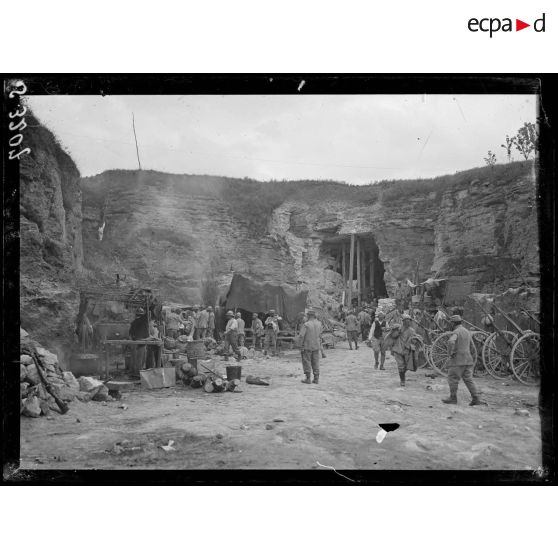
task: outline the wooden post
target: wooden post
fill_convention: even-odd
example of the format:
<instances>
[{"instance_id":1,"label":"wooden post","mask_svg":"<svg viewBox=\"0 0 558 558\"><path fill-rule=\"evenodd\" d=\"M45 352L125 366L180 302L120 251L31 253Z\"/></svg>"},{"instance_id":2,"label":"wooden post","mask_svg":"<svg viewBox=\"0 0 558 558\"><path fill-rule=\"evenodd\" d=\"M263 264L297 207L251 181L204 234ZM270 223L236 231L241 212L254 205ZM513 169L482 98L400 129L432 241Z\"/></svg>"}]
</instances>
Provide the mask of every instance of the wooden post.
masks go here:
<instances>
[{"instance_id":1,"label":"wooden post","mask_svg":"<svg viewBox=\"0 0 558 558\"><path fill-rule=\"evenodd\" d=\"M360 240L361 239L357 238L356 246L357 256L357 297L358 305L361 306L361 291L362 287L361 276L361 249Z\"/></svg>"},{"instance_id":2,"label":"wooden post","mask_svg":"<svg viewBox=\"0 0 558 558\"><path fill-rule=\"evenodd\" d=\"M336 255L336 266L335 271L338 272L339 270L341 258L341 253L339 250Z\"/></svg>"},{"instance_id":3,"label":"wooden post","mask_svg":"<svg viewBox=\"0 0 558 558\"><path fill-rule=\"evenodd\" d=\"M370 254L370 287L373 292L374 290L374 295L376 298L375 285L375 261L376 255L375 250L372 250Z\"/></svg>"},{"instance_id":4,"label":"wooden post","mask_svg":"<svg viewBox=\"0 0 558 558\"><path fill-rule=\"evenodd\" d=\"M362 251L362 262L360 265L360 272L362 276L361 283L360 288L361 286L362 292L362 296L363 300L366 293L366 250L363 246Z\"/></svg>"},{"instance_id":5,"label":"wooden post","mask_svg":"<svg viewBox=\"0 0 558 558\"><path fill-rule=\"evenodd\" d=\"M352 306L352 291L353 287L354 267L354 250L355 240L354 233L352 233L351 236L350 252L349 265L349 271L348 278L349 276L348 305L350 309Z\"/></svg>"},{"instance_id":6,"label":"wooden post","mask_svg":"<svg viewBox=\"0 0 558 558\"><path fill-rule=\"evenodd\" d=\"M347 281L346 256L346 245L343 241L342 248L342 270L343 288L343 292L346 298ZM346 299L344 302L346 306Z\"/></svg>"}]
</instances>

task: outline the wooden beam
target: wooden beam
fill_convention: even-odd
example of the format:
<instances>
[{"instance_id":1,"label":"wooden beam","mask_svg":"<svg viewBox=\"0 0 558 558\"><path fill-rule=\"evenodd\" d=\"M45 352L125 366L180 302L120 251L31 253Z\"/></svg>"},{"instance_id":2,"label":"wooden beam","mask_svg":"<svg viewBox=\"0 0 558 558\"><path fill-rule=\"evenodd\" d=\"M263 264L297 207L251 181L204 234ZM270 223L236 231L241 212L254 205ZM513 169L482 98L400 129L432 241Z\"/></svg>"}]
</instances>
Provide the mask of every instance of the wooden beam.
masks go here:
<instances>
[{"instance_id":1,"label":"wooden beam","mask_svg":"<svg viewBox=\"0 0 558 558\"><path fill-rule=\"evenodd\" d=\"M343 292L346 298L347 280L346 257L346 245L347 244L343 243L342 248L342 270L343 288ZM345 306L346 304L346 299L345 300Z\"/></svg>"},{"instance_id":2,"label":"wooden beam","mask_svg":"<svg viewBox=\"0 0 558 558\"><path fill-rule=\"evenodd\" d=\"M374 295L376 298L375 285L375 266L376 254L375 250L372 250L370 254L370 288L374 291Z\"/></svg>"},{"instance_id":3,"label":"wooden beam","mask_svg":"<svg viewBox=\"0 0 558 558\"><path fill-rule=\"evenodd\" d=\"M336 255L336 264L335 271L338 272L339 270L341 258L341 253L339 250Z\"/></svg>"},{"instance_id":4,"label":"wooden beam","mask_svg":"<svg viewBox=\"0 0 558 558\"><path fill-rule=\"evenodd\" d=\"M358 305L361 306L361 292L362 288L361 275L361 247L360 240L358 237L356 242L357 260L357 297Z\"/></svg>"},{"instance_id":5,"label":"wooden beam","mask_svg":"<svg viewBox=\"0 0 558 558\"><path fill-rule=\"evenodd\" d=\"M352 291L353 287L354 267L354 256L355 240L354 233L352 233L351 236L350 252L349 265L349 272L348 276L349 284L348 306L352 308Z\"/></svg>"}]
</instances>

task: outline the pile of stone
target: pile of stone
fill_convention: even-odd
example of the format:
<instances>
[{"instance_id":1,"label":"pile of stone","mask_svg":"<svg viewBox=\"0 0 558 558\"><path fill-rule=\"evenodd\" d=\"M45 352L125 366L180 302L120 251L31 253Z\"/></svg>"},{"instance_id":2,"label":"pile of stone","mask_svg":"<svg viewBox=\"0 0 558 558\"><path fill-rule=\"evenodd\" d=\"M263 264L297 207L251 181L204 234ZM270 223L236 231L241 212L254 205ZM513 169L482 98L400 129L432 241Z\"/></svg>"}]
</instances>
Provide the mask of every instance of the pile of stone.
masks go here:
<instances>
[{"instance_id":1,"label":"pile of stone","mask_svg":"<svg viewBox=\"0 0 558 558\"><path fill-rule=\"evenodd\" d=\"M21 348L20 361L20 413L25 416L33 418L50 415L51 411L64 413L69 409L67 404L77 399L84 401L94 400L99 401L106 401L109 397L108 390L102 382L93 378L77 378L69 371L65 371L61 368L57 355L49 351L36 342L32 340L25 330L20 329L20 344Z\"/></svg>"}]
</instances>

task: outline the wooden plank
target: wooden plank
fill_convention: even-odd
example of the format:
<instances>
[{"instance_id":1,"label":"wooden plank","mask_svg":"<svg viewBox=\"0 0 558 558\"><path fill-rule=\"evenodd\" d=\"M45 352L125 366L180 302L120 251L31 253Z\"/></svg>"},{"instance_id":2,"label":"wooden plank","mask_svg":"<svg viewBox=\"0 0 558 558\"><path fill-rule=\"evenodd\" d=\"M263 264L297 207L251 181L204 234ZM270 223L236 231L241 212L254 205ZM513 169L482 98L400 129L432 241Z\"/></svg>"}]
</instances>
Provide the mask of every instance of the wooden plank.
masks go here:
<instances>
[{"instance_id":1,"label":"wooden plank","mask_svg":"<svg viewBox=\"0 0 558 558\"><path fill-rule=\"evenodd\" d=\"M349 284L348 293L348 300L347 305L350 309L352 306L352 292L353 288L354 266L354 256L355 240L355 236L353 232L351 235L350 253L349 262L349 269L348 278Z\"/></svg>"}]
</instances>

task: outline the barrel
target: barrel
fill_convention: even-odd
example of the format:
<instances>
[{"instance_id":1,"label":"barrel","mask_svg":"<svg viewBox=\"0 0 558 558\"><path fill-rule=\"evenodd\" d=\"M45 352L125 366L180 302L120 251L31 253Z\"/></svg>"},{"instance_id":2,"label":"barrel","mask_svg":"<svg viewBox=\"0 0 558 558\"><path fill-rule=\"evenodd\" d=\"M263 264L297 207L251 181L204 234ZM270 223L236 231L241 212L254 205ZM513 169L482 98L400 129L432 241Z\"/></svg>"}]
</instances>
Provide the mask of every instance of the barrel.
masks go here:
<instances>
[{"instance_id":1,"label":"barrel","mask_svg":"<svg viewBox=\"0 0 558 558\"><path fill-rule=\"evenodd\" d=\"M232 365L230 366L226 366L226 373L227 381L231 381L236 379L240 380L242 367L237 365Z\"/></svg>"},{"instance_id":2,"label":"barrel","mask_svg":"<svg viewBox=\"0 0 558 558\"><path fill-rule=\"evenodd\" d=\"M189 359L202 359L206 357L206 352L205 345L203 340L196 340L192 341L188 341L186 344L186 353Z\"/></svg>"},{"instance_id":3,"label":"barrel","mask_svg":"<svg viewBox=\"0 0 558 558\"><path fill-rule=\"evenodd\" d=\"M70 369L75 377L84 376L97 376L100 372L100 359L98 354L75 353L70 356Z\"/></svg>"}]
</instances>

